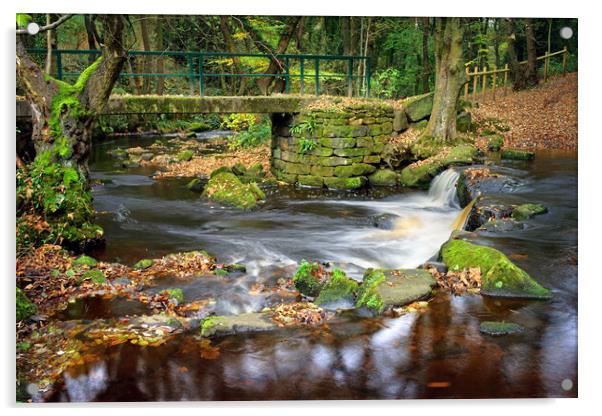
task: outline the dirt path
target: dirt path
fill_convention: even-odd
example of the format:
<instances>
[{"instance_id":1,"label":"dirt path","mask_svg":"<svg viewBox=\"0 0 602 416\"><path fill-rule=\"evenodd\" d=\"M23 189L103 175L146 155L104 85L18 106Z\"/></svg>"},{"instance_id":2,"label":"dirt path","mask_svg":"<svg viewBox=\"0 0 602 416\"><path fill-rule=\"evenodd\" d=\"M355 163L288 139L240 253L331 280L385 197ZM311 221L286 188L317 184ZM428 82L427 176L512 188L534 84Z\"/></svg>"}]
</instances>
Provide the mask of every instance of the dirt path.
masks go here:
<instances>
[{"instance_id":1,"label":"dirt path","mask_svg":"<svg viewBox=\"0 0 602 416\"><path fill-rule=\"evenodd\" d=\"M471 109L476 121L490 118L505 120L511 129L503 135L507 146L520 148L577 149L577 114L578 72L568 74L564 77L558 77L536 87L528 90L512 93L505 97L498 98L494 101L488 100L479 104L478 108Z\"/></svg>"}]
</instances>

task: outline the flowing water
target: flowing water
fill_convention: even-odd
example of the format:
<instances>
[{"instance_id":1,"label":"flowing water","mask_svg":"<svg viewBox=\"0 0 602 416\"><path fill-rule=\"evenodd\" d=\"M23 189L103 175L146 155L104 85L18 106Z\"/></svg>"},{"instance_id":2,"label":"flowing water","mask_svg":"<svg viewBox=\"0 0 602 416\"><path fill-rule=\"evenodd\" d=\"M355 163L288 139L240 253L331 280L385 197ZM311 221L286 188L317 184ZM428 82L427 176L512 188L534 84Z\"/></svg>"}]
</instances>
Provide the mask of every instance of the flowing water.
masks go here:
<instances>
[{"instance_id":1,"label":"flowing water","mask_svg":"<svg viewBox=\"0 0 602 416\"><path fill-rule=\"evenodd\" d=\"M577 160L575 154L541 152L534 162L498 163L497 169L518 178L519 184L512 192L499 197L508 202L540 202L549 207L550 213L531 220L527 230L481 235L476 242L497 247L554 292L554 299L548 302L499 300L476 295L454 296L439 292L425 312L408 314L397 318L365 318L348 311L322 327L223 337L212 342L220 354L206 359L200 356L198 341L186 334L160 347L143 348L128 344L101 350L98 361L68 370L64 384L52 395L51 400L91 401L329 399L530 397L574 397L577 393ZM108 148L134 145L123 139L94 146L92 172L106 183L95 189L95 205L107 237L107 248L97 256L131 264L140 258L160 256L170 252L205 248L221 261L247 264L247 272L231 280L203 278L180 284L188 301L210 297L217 299L212 313L233 314L260 310L283 300L249 293L253 284L273 286L279 277L290 277L301 259L324 261L340 267L357 280L368 267L416 267L432 257L448 237L461 210L455 198L456 170L447 170L433 181L430 192L386 190L339 193L302 189L269 189L267 203L255 212L241 212L212 204L185 188L186 179L152 180L151 171L143 168L120 171L106 155ZM519 323L527 329L521 334L495 338L479 333L479 323L485 320L505 320ZM78 316L77 310L63 319L104 317L138 313L135 305L96 305L97 315ZM569 390L561 388L564 379L573 382ZM152 139L132 139L138 145Z\"/></svg>"}]
</instances>

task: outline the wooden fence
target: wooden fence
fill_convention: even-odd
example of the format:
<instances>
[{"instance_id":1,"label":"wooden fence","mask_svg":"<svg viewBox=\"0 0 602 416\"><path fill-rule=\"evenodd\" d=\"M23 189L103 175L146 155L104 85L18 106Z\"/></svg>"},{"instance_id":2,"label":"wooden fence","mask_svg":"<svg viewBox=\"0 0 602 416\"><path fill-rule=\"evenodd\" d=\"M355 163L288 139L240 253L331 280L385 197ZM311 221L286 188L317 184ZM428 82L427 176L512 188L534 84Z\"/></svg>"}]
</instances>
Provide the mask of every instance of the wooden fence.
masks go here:
<instances>
[{"instance_id":1,"label":"wooden fence","mask_svg":"<svg viewBox=\"0 0 602 416\"><path fill-rule=\"evenodd\" d=\"M469 64L466 64L466 71L467 81L464 87L464 100L477 100L477 98L486 98L489 90L490 96L494 101L496 97L496 91L501 92L506 96L508 89L508 76L510 71L507 64L501 69L496 68L489 70L486 66L481 70L475 66L472 73L470 71ZM546 82L549 76L550 58L557 56L562 55L562 75L566 74L568 53L566 46L563 50L551 53L548 53L535 59L538 61L544 60L543 75L543 81ZM522 61L518 64L526 65L528 61Z\"/></svg>"}]
</instances>

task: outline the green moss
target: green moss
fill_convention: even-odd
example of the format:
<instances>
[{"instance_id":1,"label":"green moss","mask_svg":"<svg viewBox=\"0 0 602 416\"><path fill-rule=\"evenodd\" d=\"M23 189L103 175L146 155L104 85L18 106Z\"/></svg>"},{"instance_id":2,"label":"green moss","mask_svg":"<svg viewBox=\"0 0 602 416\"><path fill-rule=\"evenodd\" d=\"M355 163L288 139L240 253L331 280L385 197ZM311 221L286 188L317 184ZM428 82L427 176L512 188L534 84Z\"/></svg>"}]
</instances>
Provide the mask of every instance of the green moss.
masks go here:
<instances>
[{"instance_id":1,"label":"green moss","mask_svg":"<svg viewBox=\"0 0 602 416\"><path fill-rule=\"evenodd\" d=\"M334 171L334 175L338 177L347 178L365 175L373 173L376 171L376 167L372 165L363 163L353 163L355 164L344 166L339 166L335 167Z\"/></svg>"},{"instance_id":2,"label":"green moss","mask_svg":"<svg viewBox=\"0 0 602 416\"><path fill-rule=\"evenodd\" d=\"M496 135L492 137L491 137L488 142L488 149L493 152L499 152L503 146L504 144L504 140L502 136Z\"/></svg>"},{"instance_id":3,"label":"green moss","mask_svg":"<svg viewBox=\"0 0 602 416\"><path fill-rule=\"evenodd\" d=\"M180 152L176 155L176 160L181 162L184 161L189 161L193 158L194 154L192 150L185 150Z\"/></svg>"},{"instance_id":4,"label":"green moss","mask_svg":"<svg viewBox=\"0 0 602 416\"><path fill-rule=\"evenodd\" d=\"M490 335L504 335L518 333L523 331L523 327L515 323L509 322L489 321L485 321L480 324L480 332Z\"/></svg>"},{"instance_id":5,"label":"green moss","mask_svg":"<svg viewBox=\"0 0 602 416\"><path fill-rule=\"evenodd\" d=\"M133 267L136 270L142 270L146 269L150 267L154 264L154 261L151 259L142 259L135 263Z\"/></svg>"},{"instance_id":6,"label":"green moss","mask_svg":"<svg viewBox=\"0 0 602 416\"><path fill-rule=\"evenodd\" d=\"M229 274L228 270L227 270L223 268L216 268L218 269L214 269L213 274L217 276L228 276Z\"/></svg>"},{"instance_id":7,"label":"green moss","mask_svg":"<svg viewBox=\"0 0 602 416\"><path fill-rule=\"evenodd\" d=\"M550 292L534 280L528 274L513 263L501 252L490 247L481 246L462 240L450 240L442 247L441 254L443 261L451 271L469 268L481 268L482 284L481 292L486 295L506 297L539 298L551 298Z\"/></svg>"},{"instance_id":8,"label":"green moss","mask_svg":"<svg viewBox=\"0 0 602 416\"><path fill-rule=\"evenodd\" d=\"M26 319L37 312L36 306L29 300L25 294L21 289L17 287L16 290L16 322Z\"/></svg>"},{"instance_id":9,"label":"green moss","mask_svg":"<svg viewBox=\"0 0 602 416\"><path fill-rule=\"evenodd\" d=\"M315 302L317 305L321 305L332 302L343 300L353 301L355 292L358 290L358 283L354 280L347 277L344 272L338 269L333 269L330 280L325 284Z\"/></svg>"},{"instance_id":10,"label":"green moss","mask_svg":"<svg viewBox=\"0 0 602 416\"><path fill-rule=\"evenodd\" d=\"M406 167L401 171L400 180L401 185L411 187L428 188L432 179L441 172L451 165L472 164L477 155L477 151L475 147L467 144L463 144L444 150L440 153L427 159L421 161L410 165Z\"/></svg>"},{"instance_id":11,"label":"green moss","mask_svg":"<svg viewBox=\"0 0 602 416\"><path fill-rule=\"evenodd\" d=\"M178 305L180 305L184 303L184 295L182 289L178 288L172 288L170 289L166 289L162 291L161 290L161 294L166 296L170 299L173 299L177 301Z\"/></svg>"},{"instance_id":12,"label":"green moss","mask_svg":"<svg viewBox=\"0 0 602 416\"><path fill-rule=\"evenodd\" d=\"M204 190L203 195L219 203L232 206L241 209L251 209L256 207L258 202L265 199L265 194L255 183L243 184L239 178L232 173L226 172L220 172L212 176Z\"/></svg>"},{"instance_id":13,"label":"green moss","mask_svg":"<svg viewBox=\"0 0 602 416\"><path fill-rule=\"evenodd\" d=\"M434 138L423 133L418 139L411 147L411 151L414 156L419 160L426 159L435 155L441 152L444 147L448 146L448 144L440 140Z\"/></svg>"},{"instance_id":14,"label":"green moss","mask_svg":"<svg viewBox=\"0 0 602 416\"><path fill-rule=\"evenodd\" d=\"M383 298L378 290L378 286L386 280L386 277L382 269L369 269L364 276L364 279L359 288L356 301L356 307L360 308L365 307L372 310L378 314L382 313L385 307Z\"/></svg>"},{"instance_id":15,"label":"green moss","mask_svg":"<svg viewBox=\"0 0 602 416\"><path fill-rule=\"evenodd\" d=\"M89 267L93 267L97 265L98 261L93 258L85 255L83 255L74 260L72 264L76 266L78 266L85 265Z\"/></svg>"},{"instance_id":16,"label":"green moss","mask_svg":"<svg viewBox=\"0 0 602 416\"><path fill-rule=\"evenodd\" d=\"M83 274L80 279L80 283L86 280L90 280L91 281L95 284L102 284L106 283L106 278L102 270L96 269L90 269L83 273Z\"/></svg>"},{"instance_id":17,"label":"green moss","mask_svg":"<svg viewBox=\"0 0 602 416\"><path fill-rule=\"evenodd\" d=\"M299 268L292 279L297 290L304 295L314 297L318 296L323 285L319 276L322 271L322 267L317 263L311 263L304 260L300 264Z\"/></svg>"},{"instance_id":18,"label":"green moss","mask_svg":"<svg viewBox=\"0 0 602 416\"><path fill-rule=\"evenodd\" d=\"M533 152L515 149L507 149L502 151L501 157L502 159L519 160L530 160L534 159L535 155Z\"/></svg>"},{"instance_id":19,"label":"green moss","mask_svg":"<svg viewBox=\"0 0 602 416\"><path fill-rule=\"evenodd\" d=\"M337 190L350 190L357 189L363 187L367 180L365 177L361 176L359 177L346 178L332 177L325 177L324 180L325 185L330 189Z\"/></svg>"},{"instance_id":20,"label":"green moss","mask_svg":"<svg viewBox=\"0 0 602 416\"><path fill-rule=\"evenodd\" d=\"M194 178L186 185L187 189L197 192L202 191L202 183L200 179L196 178Z\"/></svg>"},{"instance_id":21,"label":"green moss","mask_svg":"<svg viewBox=\"0 0 602 416\"><path fill-rule=\"evenodd\" d=\"M398 181L398 174L392 170L388 169L380 169L368 177L368 182L369 180L370 185L377 186L395 186Z\"/></svg>"},{"instance_id":22,"label":"green moss","mask_svg":"<svg viewBox=\"0 0 602 416\"><path fill-rule=\"evenodd\" d=\"M547 208L541 204L533 204L529 203L520 205L513 209L511 216L515 219L521 221L526 220L534 216L543 214L548 212Z\"/></svg>"},{"instance_id":23,"label":"green moss","mask_svg":"<svg viewBox=\"0 0 602 416\"><path fill-rule=\"evenodd\" d=\"M224 317L218 316L209 316L211 317L206 317L202 322L200 326L200 335L203 337L211 335L213 332L214 327L219 324L220 320Z\"/></svg>"},{"instance_id":24,"label":"green moss","mask_svg":"<svg viewBox=\"0 0 602 416\"><path fill-rule=\"evenodd\" d=\"M426 94L420 95L407 98L401 101L405 112L409 120L413 122L423 119L427 117L431 114L433 103L433 99L434 93L428 93Z\"/></svg>"}]
</instances>

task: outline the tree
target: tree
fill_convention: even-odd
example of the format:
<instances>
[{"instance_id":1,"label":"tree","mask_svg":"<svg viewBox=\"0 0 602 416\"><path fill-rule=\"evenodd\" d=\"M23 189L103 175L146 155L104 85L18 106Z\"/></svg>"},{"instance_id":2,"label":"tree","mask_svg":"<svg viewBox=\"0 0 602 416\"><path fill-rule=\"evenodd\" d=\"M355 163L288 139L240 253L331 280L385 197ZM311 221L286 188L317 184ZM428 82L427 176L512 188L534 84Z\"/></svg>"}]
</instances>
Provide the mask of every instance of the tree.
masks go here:
<instances>
[{"instance_id":1,"label":"tree","mask_svg":"<svg viewBox=\"0 0 602 416\"><path fill-rule=\"evenodd\" d=\"M533 27L533 22L531 18L524 19L525 26L525 30L527 53L527 58L526 79L528 86L538 85L537 63L536 59L537 57L537 53L535 37Z\"/></svg>"},{"instance_id":2,"label":"tree","mask_svg":"<svg viewBox=\"0 0 602 416\"><path fill-rule=\"evenodd\" d=\"M108 100L110 93L126 59L126 51L121 41L123 29L122 15L105 15L98 18L104 29L102 51L102 56L84 70L77 81L73 84L58 80L46 73L34 62L25 49L22 32L17 32L16 55L16 62L18 78L25 91L26 97L32 108L32 140L38 155L48 151L51 159L65 166L75 167L81 175L88 179L88 167L87 162L90 144L92 124ZM43 32L54 28L49 25L41 28Z\"/></svg>"},{"instance_id":3,"label":"tree","mask_svg":"<svg viewBox=\"0 0 602 416\"><path fill-rule=\"evenodd\" d=\"M427 126L426 134L440 141L450 141L456 137L456 119L458 98L462 87L466 81L462 46L463 30L461 18L435 18L435 66L436 74L432 113Z\"/></svg>"}]
</instances>

